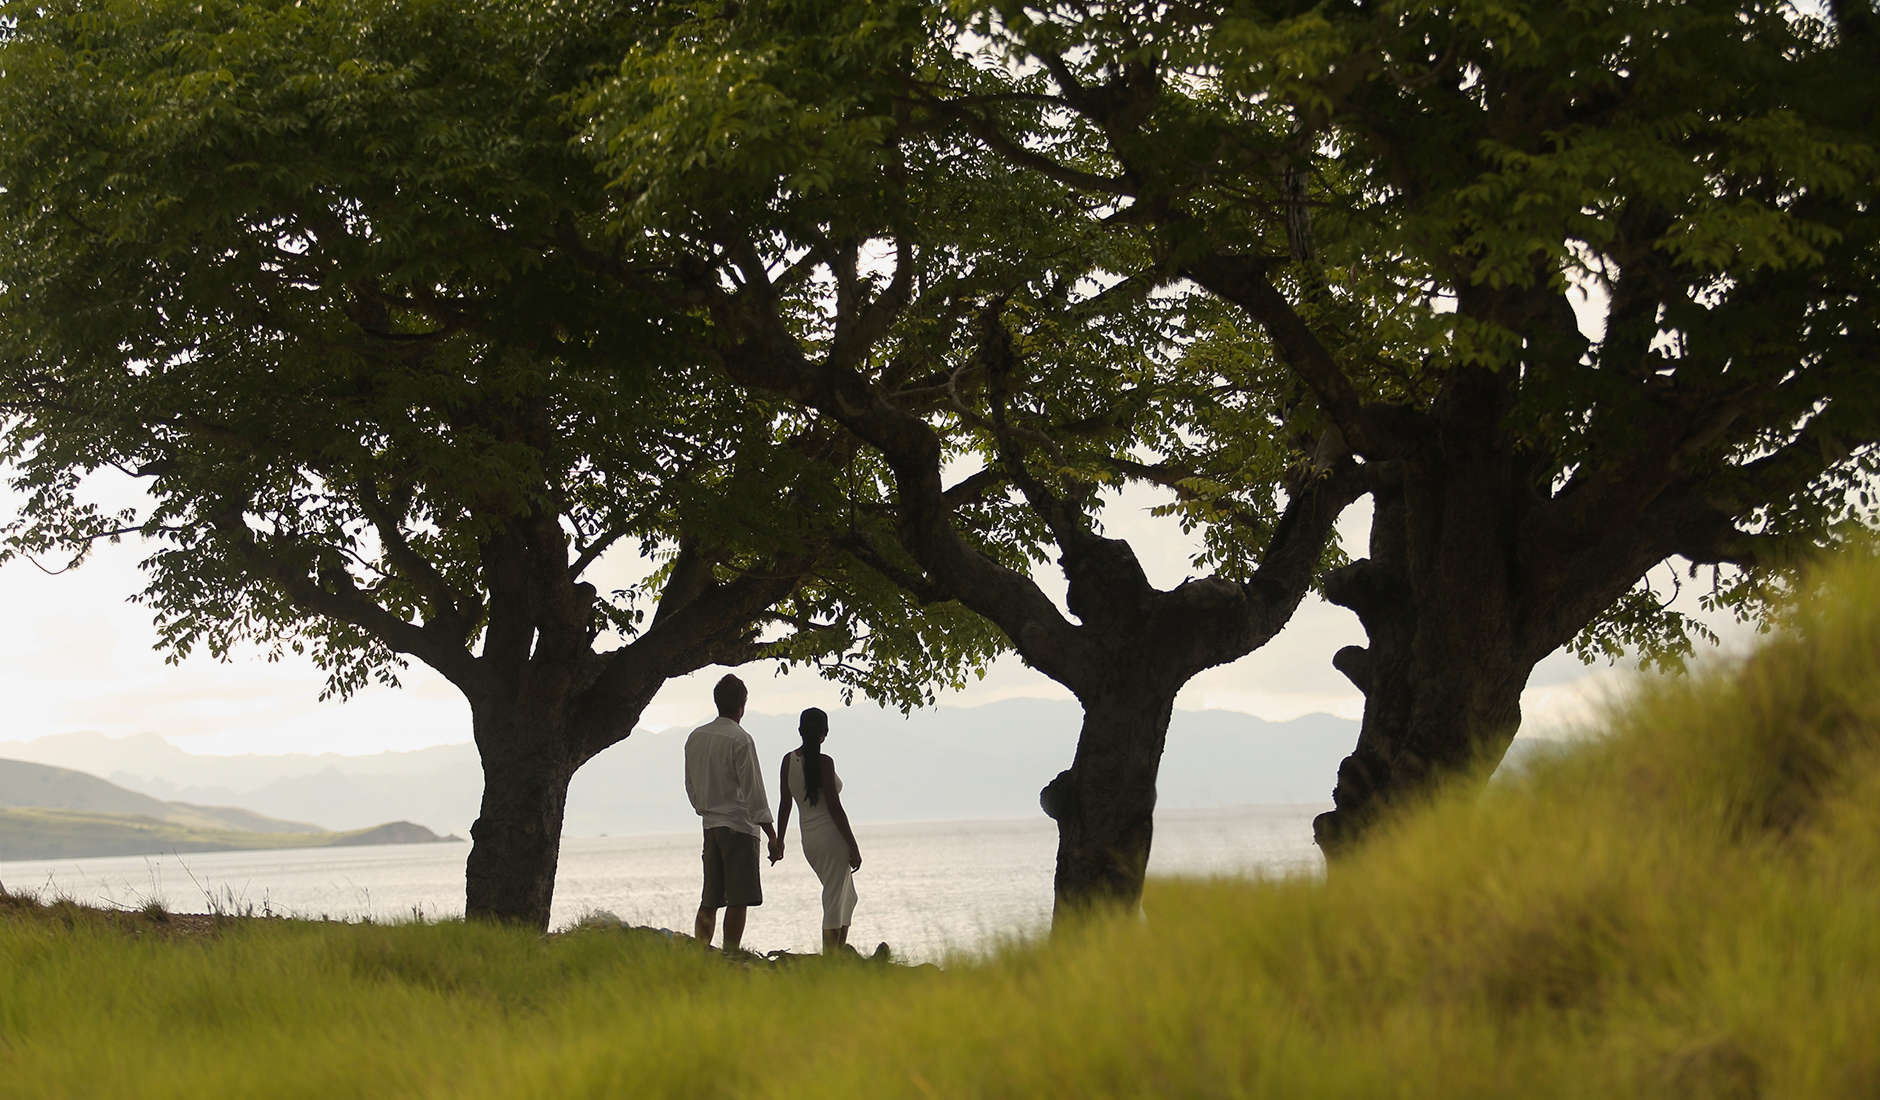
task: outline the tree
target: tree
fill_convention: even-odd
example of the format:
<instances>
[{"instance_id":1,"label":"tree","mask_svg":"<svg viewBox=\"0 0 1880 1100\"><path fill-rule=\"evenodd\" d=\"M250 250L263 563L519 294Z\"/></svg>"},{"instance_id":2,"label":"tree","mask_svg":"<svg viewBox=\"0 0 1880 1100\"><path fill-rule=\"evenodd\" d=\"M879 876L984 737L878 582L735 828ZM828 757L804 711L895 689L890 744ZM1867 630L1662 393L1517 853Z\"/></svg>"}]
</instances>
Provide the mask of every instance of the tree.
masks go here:
<instances>
[{"instance_id":1,"label":"tree","mask_svg":"<svg viewBox=\"0 0 1880 1100\"><path fill-rule=\"evenodd\" d=\"M1085 708L1075 761L1041 795L1061 834L1055 887L1059 911L1138 898L1152 837L1156 774L1176 693L1196 673L1258 649L1283 626L1319 572L1335 517L1359 490L1340 451L1311 438L1242 451L1268 489L1214 502L1247 532L1218 571L1162 592L1151 585L1129 544L1101 535L1099 488L1143 464L1143 441L1181 430L1161 417L1160 395L1194 390L1180 303L1161 302L1139 281L1093 288L1125 263L1116 238L1092 231L1091 206L1053 181L1012 171L960 142L956 127L917 106L914 88L939 76L974 79L929 7L792 0L715 9L636 50L583 104L590 138L618 189L616 232L639 243L616 270L623 283L700 306L713 320L700 354L741 385L783 396L846 428L880 454L893 478L893 540L919 567L898 577L910 593L952 597L997 624L1026 662L1072 690ZM988 509L1008 515L989 526L1035 533L1055 545L1068 586L1066 617L1012 555L982 541ZM1279 427L1284 419L1263 388L1232 387L1217 399Z\"/></svg>"},{"instance_id":2,"label":"tree","mask_svg":"<svg viewBox=\"0 0 1880 1100\"><path fill-rule=\"evenodd\" d=\"M933 87L929 98L1014 164L1104 200L1106 226L1142 241L1165 278L1187 280L1240 310L1248 337L1284 366L1284 385L1361 460L1374 507L1370 555L1327 577L1326 596L1358 613L1370 640L1334 660L1367 697L1360 743L1339 770L1335 808L1316 823L1320 846L1336 853L1389 807L1500 758L1520 722L1519 698L1535 662L1561 646L1612 656L1631 648L1674 662L1700 628L1668 606L1651 571L1670 560L1712 570L1708 604L1756 617L1800 556L1870 525L1880 413L1875 378L1875 17L1869 3L1834 4L1826 20L1760 0L1542 4L1456 3L1245 4L1219 11L1122 4L985 5L976 29L1002 56L1003 89ZM1575 295L1594 318L1585 332L1576 322Z\"/></svg>"},{"instance_id":3,"label":"tree","mask_svg":"<svg viewBox=\"0 0 1880 1100\"><path fill-rule=\"evenodd\" d=\"M906 705L931 696L930 682L989 656L995 635L950 603L918 608L843 547L859 525L825 523L876 469L829 427L715 384L684 354L692 317L592 278L577 239L602 187L562 119L561 100L654 19L625 5L331 4L79 3L7 6L0 70L0 391L9 417L6 456L30 501L8 531L7 553L71 550L132 534L160 540L144 595L174 656L251 642L310 654L329 674L330 695L394 679L406 656L437 668L469 701L486 783L467 871L467 913L547 926L568 780L584 761L625 737L664 680L699 668L769 657L818 664L849 686ZM83 501L84 476L109 465L146 481L154 504L148 514L105 514ZM610 549L637 543L664 562L647 582L607 594L584 577Z\"/></svg>"}]
</instances>

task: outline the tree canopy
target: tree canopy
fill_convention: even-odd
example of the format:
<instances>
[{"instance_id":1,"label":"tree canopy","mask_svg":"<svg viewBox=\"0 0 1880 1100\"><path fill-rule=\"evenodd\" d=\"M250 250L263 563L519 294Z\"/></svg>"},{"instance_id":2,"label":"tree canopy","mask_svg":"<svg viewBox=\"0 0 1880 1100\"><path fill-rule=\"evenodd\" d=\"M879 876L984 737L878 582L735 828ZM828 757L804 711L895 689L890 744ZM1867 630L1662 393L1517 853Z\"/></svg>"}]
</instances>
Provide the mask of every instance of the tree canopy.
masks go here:
<instances>
[{"instance_id":1,"label":"tree canopy","mask_svg":"<svg viewBox=\"0 0 1880 1100\"><path fill-rule=\"evenodd\" d=\"M8 532L12 550L85 549L93 540L135 533L158 539L145 596L173 653L254 642L309 651L342 695L416 657L443 672L469 699L487 783L470 864L469 911L545 923L568 776L591 756L624 737L665 679L701 667L771 657L814 664L851 687L908 707L994 652L997 635L954 604L910 600L853 552L876 518L844 507L878 477L879 464L810 417L712 384L684 338L700 323L683 308L591 275L580 223L601 205L602 182L563 122L566 98L647 19L601 5L555 17L531 5L110 5L14 11L0 71L0 342L11 462L30 503ZM154 507L145 515L104 515L84 502L83 475L109 465L146 480ZM663 562L646 582L604 592L584 577L611 550L637 545Z\"/></svg>"},{"instance_id":2,"label":"tree canopy","mask_svg":"<svg viewBox=\"0 0 1880 1100\"><path fill-rule=\"evenodd\" d=\"M177 650L249 640L310 648L343 693L417 655L466 690L491 781L471 879L528 866L487 909L544 921L566 776L626 730L666 675L761 656L814 663L849 687L910 706L1005 644L1077 694L1087 714L1076 760L1042 795L1060 827L1060 900L1132 899L1149 854L1156 768L1175 695L1191 676L1266 644L1313 585L1360 615L1370 641L1333 658L1366 695L1365 727L1318 832L1328 851L1361 834L1382 810L1505 750L1533 664L1559 647L1677 657L1696 627L1653 586L1667 560L1713 566L1712 603L1755 617L1801 556L1871 525L1880 397L1874 385L1875 19L1870 5L1836 4L1819 16L1766 0L1241 4L1213 11L1140 4L767 0L724 6L514 0L236 4L68 0L0 7L0 349L12 465L34 496L10 546L75 548L131 530L162 538L147 595ZM1163 592L1101 523L1106 489L1134 479L1172 491L1171 518L1202 538L1197 576ZM82 474L109 464L149 479L158 508L147 516L104 516L82 503ZM580 578L611 548L638 543L665 562L646 587L605 593ZM1367 493L1374 509L1369 555L1345 563L1330 538L1340 510ZM1061 608L1030 573L1054 551L1069 586Z\"/></svg>"},{"instance_id":3,"label":"tree canopy","mask_svg":"<svg viewBox=\"0 0 1880 1100\"><path fill-rule=\"evenodd\" d=\"M1874 384L1874 44L1870 6L1837 4L1824 19L1780 3L1693 0L1674 4L1248 4L1210 13L1121 5L982 5L976 28L1003 60L1004 92L938 88L931 99L1009 161L1111 202L1105 223L1144 242L1161 271L1237 307L1247 336L1284 369L1273 381L1297 396L1296 417L1335 429L1362 463L1374 505L1371 555L1327 578L1327 595L1359 612L1372 644L1341 651L1336 662L1367 695L1366 726L1319 833L1328 846L1359 832L1381 806L1501 754L1519 721L1519 695L1536 660L1564 644L1590 655L1636 650L1675 660L1698 627L1656 589L1652 569L1671 558L1717 568L1707 602L1755 617L1801 556L1871 526L1879 412ZM1215 462L1212 439L1183 461Z\"/></svg>"}]
</instances>

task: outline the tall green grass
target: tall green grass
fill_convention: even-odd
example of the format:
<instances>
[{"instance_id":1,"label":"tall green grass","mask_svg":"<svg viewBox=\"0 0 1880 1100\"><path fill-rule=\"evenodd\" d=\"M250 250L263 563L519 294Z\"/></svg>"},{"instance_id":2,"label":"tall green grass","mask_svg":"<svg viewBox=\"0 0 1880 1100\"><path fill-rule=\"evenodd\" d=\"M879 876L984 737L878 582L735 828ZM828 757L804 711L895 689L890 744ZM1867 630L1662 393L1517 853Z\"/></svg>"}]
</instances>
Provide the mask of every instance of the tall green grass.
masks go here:
<instances>
[{"instance_id":1,"label":"tall green grass","mask_svg":"<svg viewBox=\"0 0 1880 1100\"><path fill-rule=\"evenodd\" d=\"M1798 630L1740 663L1632 702L1588 748L1542 763L1479 798L1452 797L1407 817L1324 881L1153 882L1144 919L1097 919L1043 944L942 971L810 963L779 970L743 969L689 945L645 934L593 931L545 939L510 930L450 923L387 927L240 921L212 939L185 940L0 912L0 1096L872 1097L1868 1097L1880 1095L1880 572L1863 564L1829 574L1826 596L1798 613Z\"/></svg>"}]
</instances>

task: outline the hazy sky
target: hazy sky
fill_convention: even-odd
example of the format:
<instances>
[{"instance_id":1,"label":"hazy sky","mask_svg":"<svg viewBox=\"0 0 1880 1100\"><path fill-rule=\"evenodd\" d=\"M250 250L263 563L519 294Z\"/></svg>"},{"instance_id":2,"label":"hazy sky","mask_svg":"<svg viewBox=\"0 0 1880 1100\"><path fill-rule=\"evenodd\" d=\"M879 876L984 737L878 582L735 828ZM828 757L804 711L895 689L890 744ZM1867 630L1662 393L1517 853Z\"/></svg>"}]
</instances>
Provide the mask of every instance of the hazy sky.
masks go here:
<instances>
[{"instance_id":1,"label":"hazy sky","mask_svg":"<svg viewBox=\"0 0 1880 1100\"><path fill-rule=\"evenodd\" d=\"M143 585L137 566L147 549L129 543L103 548L78 570L51 577L23 560L0 567L0 603L8 629L0 632L0 688L8 702L0 742L90 729L115 736L156 732L189 751L209 753L337 752L355 754L469 741L468 707L448 683L415 661L401 690L371 689L345 703L316 701L323 677L308 661L290 658L270 665L258 652L239 653L225 665L202 653L171 667L151 648L155 638L148 611L126 600ZM1354 615L1316 600L1306 603L1289 627L1262 651L1194 679L1177 702L1183 709L1223 709L1280 721L1315 711L1357 718L1362 698L1328 663L1336 648L1365 640ZM1546 732L1582 716L1588 704L1628 679L1626 670L1588 669L1563 654L1542 663L1526 698L1527 732ZM1146 514L1157 498L1145 491L1129 493L1105 511L1108 534L1130 538L1154 583L1167 588L1189 575L1193 544L1173 522ZM809 705L839 706L836 690L804 670L775 678L768 664L747 669L755 711L783 714ZM965 691L945 695L942 703L969 706L1014 697L1068 698L1063 688L1008 656ZM669 683L641 721L654 730L701 721L710 716L709 688L722 670L712 669ZM1341 525L1349 549L1361 552L1369 501L1358 502ZM640 566L630 555L598 582L605 588L629 579ZM1049 566L1039 579L1061 591L1061 576ZM4 497L0 511L11 512L12 498Z\"/></svg>"}]
</instances>

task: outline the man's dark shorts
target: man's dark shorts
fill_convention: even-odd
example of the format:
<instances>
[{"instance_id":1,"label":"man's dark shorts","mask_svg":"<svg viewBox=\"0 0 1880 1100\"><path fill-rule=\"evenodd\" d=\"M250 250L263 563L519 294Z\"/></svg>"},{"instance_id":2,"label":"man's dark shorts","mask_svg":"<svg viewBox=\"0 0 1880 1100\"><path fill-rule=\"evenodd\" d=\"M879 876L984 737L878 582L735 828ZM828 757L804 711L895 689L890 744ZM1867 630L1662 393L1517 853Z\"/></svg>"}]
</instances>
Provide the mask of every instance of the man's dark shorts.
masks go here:
<instances>
[{"instance_id":1,"label":"man's dark shorts","mask_svg":"<svg viewBox=\"0 0 1880 1100\"><path fill-rule=\"evenodd\" d=\"M714 909L730 906L757 906L762 904L759 862L759 837L726 827L705 828L703 850L704 886L701 904L703 908Z\"/></svg>"}]
</instances>

